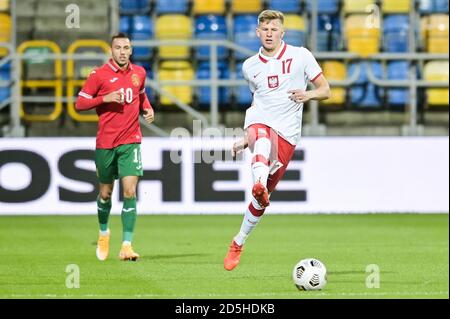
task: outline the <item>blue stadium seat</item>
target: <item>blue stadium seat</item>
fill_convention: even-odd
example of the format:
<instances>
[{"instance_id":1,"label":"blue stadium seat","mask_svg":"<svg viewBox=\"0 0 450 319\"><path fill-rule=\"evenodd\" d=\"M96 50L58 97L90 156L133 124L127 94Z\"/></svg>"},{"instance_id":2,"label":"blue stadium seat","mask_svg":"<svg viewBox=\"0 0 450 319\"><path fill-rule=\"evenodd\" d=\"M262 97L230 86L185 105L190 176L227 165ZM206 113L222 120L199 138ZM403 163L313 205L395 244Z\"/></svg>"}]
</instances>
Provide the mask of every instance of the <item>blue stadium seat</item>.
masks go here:
<instances>
[{"instance_id":1,"label":"blue stadium seat","mask_svg":"<svg viewBox=\"0 0 450 319\"><path fill-rule=\"evenodd\" d=\"M10 81L11 79L10 68L10 64L6 64L0 67L0 81ZM0 86L0 103L2 103L2 102L10 97L10 88L8 87Z\"/></svg>"},{"instance_id":2,"label":"blue stadium seat","mask_svg":"<svg viewBox=\"0 0 450 319\"><path fill-rule=\"evenodd\" d=\"M209 107L211 100L211 94L210 87L198 87L196 90L196 94L198 98L199 103L201 107ZM209 62L205 61L199 63L196 73L196 79L210 79L210 66ZM230 102L230 88L226 87L219 87L219 104L223 106L228 106ZM218 65L219 79L230 79L229 65L225 62L220 62Z\"/></svg>"},{"instance_id":3,"label":"blue stadium seat","mask_svg":"<svg viewBox=\"0 0 450 319\"><path fill-rule=\"evenodd\" d=\"M131 17L129 16L120 16L119 29L119 31L124 33L128 34L130 33L131 25Z\"/></svg>"},{"instance_id":4,"label":"blue stadium seat","mask_svg":"<svg viewBox=\"0 0 450 319\"><path fill-rule=\"evenodd\" d=\"M182 14L187 12L189 7L189 1L187 0L156 0L156 13L158 14L175 13L180 13Z\"/></svg>"},{"instance_id":5,"label":"blue stadium seat","mask_svg":"<svg viewBox=\"0 0 450 319\"><path fill-rule=\"evenodd\" d=\"M318 13L322 13L333 14L338 12L339 6L339 0L307 0L307 8L308 12L311 12L311 5L312 5L311 1L317 1L318 3L317 2Z\"/></svg>"},{"instance_id":6,"label":"blue stadium seat","mask_svg":"<svg viewBox=\"0 0 450 319\"><path fill-rule=\"evenodd\" d=\"M260 40L256 35L255 31L258 25L257 15L236 15L233 20L234 40L235 44L246 48L256 52L260 49ZM240 52L236 52L236 59L243 59L248 57Z\"/></svg>"},{"instance_id":7,"label":"blue stadium seat","mask_svg":"<svg viewBox=\"0 0 450 319\"><path fill-rule=\"evenodd\" d=\"M442 13L447 13L448 15L449 9L449 1L447 0L420 0L419 3L419 11L421 14Z\"/></svg>"},{"instance_id":8,"label":"blue stadium seat","mask_svg":"<svg viewBox=\"0 0 450 319\"><path fill-rule=\"evenodd\" d=\"M142 14L147 13L150 9L150 1L148 0L120 0L120 4L119 6L121 15L122 14Z\"/></svg>"},{"instance_id":9,"label":"blue stadium seat","mask_svg":"<svg viewBox=\"0 0 450 319\"><path fill-rule=\"evenodd\" d=\"M359 108L380 108L382 105L382 101L380 92L381 90L376 86L368 81L368 78L365 69L365 65L361 65L361 70L360 75L356 83L350 88L351 103L354 107ZM373 62L370 64L374 74L378 78L382 79L382 68L380 62ZM349 78L355 71L357 65L364 62L355 62L348 65L347 72Z\"/></svg>"},{"instance_id":10,"label":"blue stadium seat","mask_svg":"<svg viewBox=\"0 0 450 319\"><path fill-rule=\"evenodd\" d=\"M435 0L434 2L435 6L434 9L436 13L449 13L449 0Z\"/></svg>"},{"instance_id":11,"label":"blue stadium seat","mask_svg":"<svg viewBox=\"0 0 450 319\"><path fill-rule=\"evenodd\" d=\"M407 80L409 77L409 61L392 61L387 64L387 76L389 80ZM405 105L409 103L409 91L406 87L405 89L401 88L393 88L387 90L387 98L388 104L393 105Z\"/></svg>"},{"instance_id":12,"label":"blue stadium seat","mask_svg":"<svg viewBox=\"0 0 450 319\"><path fill-rule=\"evenodd\" d=\"M318 22L317 45L317 51L336 51L340 50L341 44L341 31L340 20L338 15L320 14L318 17Z\"/></svg>"},{"instance_id":13,"label":"blue stadium seat","mask_svg":"<svg viewBox=\"0 0 450 319\"><path fill-rule=\"evenodd\" d=\"M273 10L277 10L281 11L285 13L296 13L300 12L300 1L296 0L286 0L282 1L276 0L269 0L268 4L268 8L269 8Z\"/></svg>"},{"instance_id":14,"label":"blue stadium seat","mask_svg":"<svg viewBox=\"0 0 450 319\"><path fill-rule=\"evenodd\" d=\"M253 97L248 85L244 85L235 88L235 93L236 101L238 105L241 109L247 109L251 105L253 98ZM236 74L235 72L236 79L243 79L242 68L243 62L236 64Z\"/></svg>"},{"instance_id":15,"label":"blue stadium seat","mask_svg":"<svg viewBox=\"0 0 450 319\"><path fill-rule=\"evenodd\" d=\"M203 15L201 16L197 16L195 20L195 37L198 39L223 40L227 40L227 29L226 20L224 16L212 15ZM210 49L208 45L203 47L198 47L196 51L196 55L197 59L209 59L210 53ZM227 55L227 49L224 47L218 47L217 52L219 59L224 59Z\"/></svg>"},{"instance_id":16,"label":"blue stadium seat","mask_svg":"<svg viewBox=\"0 0 450 319\"><path fill-rule=\"evenodd\" d=\"M406 52L410 49L408 48L409 28L409 17L406 15L387 15L384 19L384 26L383 30L384 34L383 39L383 46L385 51L390 52Z\"/></svg>"},{"instance_id":17,"label":"blue stadium seat","mask_svg":"<svg viewBox=\"0 0 450 319\"><path fill-rule=\"evenodd\" d=\"M132 19L131 30L131 34L132 40L148 40L152 38L154 31L153 24L151 20L148 16L140 15L135 15ZM136 45L133 49L133 54L134 58L139 59L148 59L151 55L151 48L145 47L137 47Z\"/></svg>"}]
</instances>

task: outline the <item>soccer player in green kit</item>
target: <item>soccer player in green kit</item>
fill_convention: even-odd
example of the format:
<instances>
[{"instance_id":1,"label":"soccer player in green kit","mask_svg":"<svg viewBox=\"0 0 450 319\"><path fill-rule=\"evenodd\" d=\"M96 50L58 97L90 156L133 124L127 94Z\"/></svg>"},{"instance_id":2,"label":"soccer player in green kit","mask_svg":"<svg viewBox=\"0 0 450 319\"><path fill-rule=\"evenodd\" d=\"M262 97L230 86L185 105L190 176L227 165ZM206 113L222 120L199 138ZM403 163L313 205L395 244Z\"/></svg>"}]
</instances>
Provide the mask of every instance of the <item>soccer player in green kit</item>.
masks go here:
<instances>
[{"instance_id":1,"label":"soccer player in green kit","mask_svg":"<svg viewBox=\"0 0 450 319\"><path fill-rule=\"evenodd\" d=\"M76 109L81 111L95 108L99 118L96 142L95 160L100 187L99 195L97 199L97 207L100 230L96 253L98 260L106 260L109 254L110 230L107 226L111 208L111 198L115 179L121 178L124 200L121 216L123 228L123 241L119 256L120 260L137 260L140 255L133 251L131 243L136 221L136 189L139 177L143 175L140 146L142 138L139 122L139 115L141 111L147 123L152 123L154 119L154 112L145 92L145 85L146 73L145 69L130 62L132 51L130 40L125 34L121 33L113 36L111 42L111 58L109 62L91 72L77 98Z\"/></svg>"}]
</instances>

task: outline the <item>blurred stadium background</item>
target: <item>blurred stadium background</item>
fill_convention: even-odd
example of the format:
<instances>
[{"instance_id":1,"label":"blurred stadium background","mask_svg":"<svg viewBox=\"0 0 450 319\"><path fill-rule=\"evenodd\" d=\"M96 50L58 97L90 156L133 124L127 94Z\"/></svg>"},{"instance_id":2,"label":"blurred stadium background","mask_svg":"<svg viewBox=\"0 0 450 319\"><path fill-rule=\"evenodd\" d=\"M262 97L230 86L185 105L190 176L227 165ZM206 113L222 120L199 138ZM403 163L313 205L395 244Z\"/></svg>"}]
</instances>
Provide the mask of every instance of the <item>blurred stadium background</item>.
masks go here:
<instances>
[{"instance_id":1,"label":"blurred stadium background","mask_svg":"<svg viewBox=\"0 0 450 319\"><path fill-rule=\"evenodd\" d=\"M280 9L286 14L286 42L313 50L333 88L332 98L322 103L309 103L305 108L303 136L357 136L448 135L448 38L448 0L249 0L243 1L221 0L79 0L75 1L53 0L0 0L0 81L0 118L3 136L92 136L96 129L96 115L78 113L74 108L74 98L92 68L105 60L111 34L120 31L130 34L135 46L133 60L148 70L148 95L158 114L155 124L145 135L166 136L173 127L183 126L192 131L192 118L202 120L208 126L240 127L251 97L241 73L242 61L260 47L254 32L258 13L265 8ZM77 13L79 9L79 29L74 17Z\"/></svg>"}]
</instances>

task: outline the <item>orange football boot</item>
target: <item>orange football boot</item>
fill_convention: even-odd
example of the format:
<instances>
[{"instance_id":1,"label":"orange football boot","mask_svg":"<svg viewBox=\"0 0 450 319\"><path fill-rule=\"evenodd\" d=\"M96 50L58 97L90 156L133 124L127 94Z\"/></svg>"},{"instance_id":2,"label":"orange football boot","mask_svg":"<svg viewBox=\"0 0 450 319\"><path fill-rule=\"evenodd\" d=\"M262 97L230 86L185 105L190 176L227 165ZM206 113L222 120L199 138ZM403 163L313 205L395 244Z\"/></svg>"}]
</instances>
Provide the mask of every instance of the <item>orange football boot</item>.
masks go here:
<instances>
[{"instance_id":1,"label":"orange football boot","mask_svg":"<svg viewBox=\"0 0 450 319\"><path fill-rule=\"evenodd\" d=\"M132 260L130 261L135 261L139 258L139 254L135 253L132 248L130 244L122 244L122 246L119 255L119 259L123 261Z\"/></svg>"},{"instance_id":2,"label":"orange football boot","mask_svg":"<svg viewBox=\"0 0 450 319\"><path fill-rule=\"evenodd\" d=\"M102 261L106 260L109 254L109 245L110 235L110 231L108 228L108 234L106 235L101 235L100 233L99 238L97 244L96 255L98 259Z\"/></svg>"},{"instance_id":3,"label":"orange football boot","mask_svg":"<svg viewBox=\"0 0 450 319\"><path fill-rule=\"evenodd\" d=\"M266 188L262 183L258 182L253 186L252 193L253 196L257 201L260 206L264 208L270 205L269 197L268 192Z\"/></svg>"},{"instance_id":4,"label":"orange football boot","mask_svg":"<svg viewBox=\"0 0 450 319\"><path fill-rule=\"evenodd\" d=\"M233 270L239 263L240 261L240 256L244 246L240 246L233 240L231 244L227 254L224 260L224 268L229 271Z\"/></svg>"}]
</instances>

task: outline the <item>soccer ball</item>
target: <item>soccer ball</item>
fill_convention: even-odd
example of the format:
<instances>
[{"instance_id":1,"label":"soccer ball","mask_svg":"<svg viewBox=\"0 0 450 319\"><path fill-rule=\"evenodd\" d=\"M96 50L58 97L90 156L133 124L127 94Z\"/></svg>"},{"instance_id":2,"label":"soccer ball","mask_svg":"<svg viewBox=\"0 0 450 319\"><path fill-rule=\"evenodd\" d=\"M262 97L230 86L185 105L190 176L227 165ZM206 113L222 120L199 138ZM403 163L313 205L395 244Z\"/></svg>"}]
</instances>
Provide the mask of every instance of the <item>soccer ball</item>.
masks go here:
<instances>
[{"instance_id":1,"label":"soccer ball","mask_svg":"<svg viewBox=\"0 0 450 319\"><path fill-rule=\"evenodd\" d=\"M324 288L327 282L327 274L325 265L320 261L314 258L308 258L300 261L296 264L293 270L293 280L296 286L300 290L320 290Z\"/></svg>"}]
</instances>

